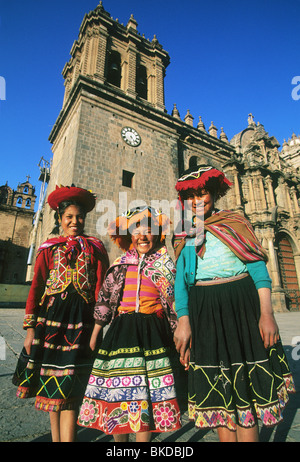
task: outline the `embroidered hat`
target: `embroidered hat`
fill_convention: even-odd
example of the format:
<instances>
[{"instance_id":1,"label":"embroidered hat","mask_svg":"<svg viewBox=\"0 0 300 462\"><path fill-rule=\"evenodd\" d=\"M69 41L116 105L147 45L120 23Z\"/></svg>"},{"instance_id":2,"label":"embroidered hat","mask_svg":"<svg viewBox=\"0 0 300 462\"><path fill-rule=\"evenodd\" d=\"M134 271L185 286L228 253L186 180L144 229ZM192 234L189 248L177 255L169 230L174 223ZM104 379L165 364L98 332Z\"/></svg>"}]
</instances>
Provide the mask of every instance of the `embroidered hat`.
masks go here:
<instances>
[{"instance_id":1,"label":"embroidered hat","mask_svg":"<svg viewBox=\"0 0 300 462\"><path fill-rule=\"evenodd\" d=\"M199 165L201 166L196 166L185 171L182 175L177 181L175 188L179 194L179 198L182 202L181 194L189 189L193 189L195 190L207 187L209 190L209 185L212 191L216 194L216 198L222 197L232 185L232 184L225 176L222 172L215 168L211 166L203 165Z\"/></svg>"},{"instance_id":2,"label":"embroidered hat","mask_svg":"<svg viewBox=\"0 0 300 462\"><path fill-rule=\"evenodd\" d=\"M108 233L111 239L116 243L118 247L125 251L127 251L131 246L131 234L138 224L144 224L150 226L152 234L160 236L160 242L164 241L169 228L170 222L169 218L159 210L149 206L139 206L125 212L109 225L108 229Z\"/></svg>"},{"instance_id":3,"label":"embroidered hat","mask_svg":"<svg viewBox=\"0 0 300 462\"><path fill-rule=\"evenodd\" d=\"M64 201L75 201L83 206L87 213L91 211L95 206L96 200L94 195L89 191L85 189L73 186L65 186L67 187L61 186L62 187L56 186L56 189L49 195L48 199L48 203L50 207L54 210L58 209L60 203Z\"/></svg>"}]
</instances>

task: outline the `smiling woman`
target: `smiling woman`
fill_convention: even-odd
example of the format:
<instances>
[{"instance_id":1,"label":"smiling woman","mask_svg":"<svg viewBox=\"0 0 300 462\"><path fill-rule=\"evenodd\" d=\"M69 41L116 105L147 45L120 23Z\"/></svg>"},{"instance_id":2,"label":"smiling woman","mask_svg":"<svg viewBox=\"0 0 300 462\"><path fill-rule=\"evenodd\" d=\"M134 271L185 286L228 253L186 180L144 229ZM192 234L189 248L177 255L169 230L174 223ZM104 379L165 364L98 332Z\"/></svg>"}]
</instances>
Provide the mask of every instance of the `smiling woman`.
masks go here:
<instances>
[{"instance_id":1,"label":"smiling woman","mask_svg":"<svg viewBox=\"0 0 300 462\"><path fill-rule=\"evenodd\" d=\"M133 247L136 249L140 257L146 254L155 248L158 240L157 236L151 234L151 228L152 227L138 224L136 228L132 233L132 237L131 238Z\"/></svg>"},{"instance_id":2,"label":"smiling woman","mask_svg":"<svg viewBox=\"0 0 300 462\"><path fill-rule=\"evenodd\" d=\"M204 220L191 219L189 234L185 231L175 236L174 245L177 261L176 268L175 295L178 324L174 337L177 350L180 354L183 362L189 365L188 389L189 405L189 416L199 428L216 428L221 441L258 441L258 419L266 426L277 425L282 419L282 411L289 399L287 394L295 392L293 380L282 346L271 302L271 282L266 265L268 259L266 251L257 238L251 225L244 216L234 211L215 209L214 200L224 195L231 185L222 172L208 165L197 165L184 172L178 180L176 186L181 203L197 215L197 202L204 202Z\"/></svg>"},{"instance_id":3,"label":"smiling woman","mask_svg":"<svg viewBox=\"0 0 300 462\"><path fill-rule=\"evenodd\" d=\"M38 410L49 411L53 441L74 441L78 408L81 402L92 364L92 353L88 347L94 323L93 314L94 304L109 264L106 251L101 241L83 234L86 213L93 209L96 200L89 191L74 187L61 187L52 192L47 199L50 207L55 210L57 226L61 225L63 235L48 240L38 249L34 275L26 306L24 327L27 331L24 347L19 359L13 381L18 387L17 396L21 398L37 397L35 405Z\"/></svg>"},{"instance_id":4,"label":"smiling woman","mask_svg":"<svg viewBox=\"0 0 300 462\"><path fill-rule=\"evenodd\" d=\"M85 219L86 214L83 208L80 204L72 203L68 202L61 204L60 207L58 222L59 222L62 228L64 236L77 236L83 234Z\"/></svg>"},{"instance_id":5,"label":"smiling woman","mask_svg":"<svg viewBox=\"0 0 300 462\"><path fill-rule=\"evenodd\" d=\"M179 358L174 346L172 333L176 327L177 321L174 309L174 291L175 267L164 244L165 234L169 221L159 210L145 206L130 210L116 220L109 228L110 236L125 253L115 261L108 271L95 308L96 323L91 340L91 349L95 348L96 340L103 327L112 321L97 355L86 391L78 422L82 426L98 429L108 434L112 434L117 442L128 441L128 433L136 433L136 441L141 442L151 441L151 432L162 432L173 431L181 427L178 387L181 378Z\"/></svg>"}]
</instances>

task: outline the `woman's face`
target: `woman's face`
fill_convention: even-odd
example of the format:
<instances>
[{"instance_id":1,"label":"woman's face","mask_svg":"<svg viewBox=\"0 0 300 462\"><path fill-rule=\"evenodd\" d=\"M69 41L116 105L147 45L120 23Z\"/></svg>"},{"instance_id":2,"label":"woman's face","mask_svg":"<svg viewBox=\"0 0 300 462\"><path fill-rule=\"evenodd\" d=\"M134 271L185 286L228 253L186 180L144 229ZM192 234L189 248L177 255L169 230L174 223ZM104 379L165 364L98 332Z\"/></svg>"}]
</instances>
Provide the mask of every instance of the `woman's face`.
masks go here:
<instances>
[{"instance_id":1,"label":"woman's face","mask_svg":"<svg viewBox=\"0 0 300 462\"><path fill-rule=\"evenodd\" d=\"M73 205L69 205L65 210L61 217L61 221L60 223L63 230L63 235L67 237L74 237L83 234L84 227L85 221L85 216L82 210L79 206Z\"/></svg>"},{"instance_id":2,"label":"woman's face","mask_svg":"<svg viewBox=\"0 0 300 462\"><path fill-rule=\"evenodd\" d=\"M200 217L204 214L204 219L210 216L214 207L214 198L212 194L208 191L203 188L202 189L194 190L191 189L187 191L187 198L188 206L192 211L196 215Z\"/></svg>"},{"instance_id":3,"label":"woman's face","mask_svg":"<svg viewBox=\"0 0 300 462\"><path fill-rule=\"evenodd\" d=\"M132 233L131 238L133 246L137 251L140 256L144 255L150 252L155 248L158 238L158 236L151 234L151 227L143 225L140 225L135 228Z\"/></svg>"}]
</instances>

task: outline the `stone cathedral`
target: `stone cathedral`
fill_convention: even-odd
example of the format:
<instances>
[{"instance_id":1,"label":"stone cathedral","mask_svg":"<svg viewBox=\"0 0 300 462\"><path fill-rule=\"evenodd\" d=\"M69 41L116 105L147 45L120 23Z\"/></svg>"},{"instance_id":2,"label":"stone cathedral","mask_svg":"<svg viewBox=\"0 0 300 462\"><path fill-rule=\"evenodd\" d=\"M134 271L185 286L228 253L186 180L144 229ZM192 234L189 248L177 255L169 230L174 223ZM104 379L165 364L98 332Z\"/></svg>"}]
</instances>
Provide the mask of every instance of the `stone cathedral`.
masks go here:
<instances>
[{"instance_id":1,"label":"stone cathedral","mask_svg":"<svg viewBox=\"0 0 300 462\"><path fill-rule=\"evenodd\" d=\"M268 269L273 283L272 293L274 309L279 311L300 309L300 245L299 172L300 149L289 154L289 146L286 142L284 158L279 150L280 145L274 136L269 136L262 125L254 121L254 117L250 114L244 130L229 141L222 128L219 133L213 122L206 128L201 118L195 122L189 111L182 119L175 104L171 115L167 113L164 101L164 77L170 61L169 56L155 36L151 42L138 32L136 20L131 16L126 26L112 18L100 2L96 9L86 14L70 53L71 57L63 69L65 92L63 105L49 138L53 146L53 155L48 194L58 185L75 185L89 189L97 195L97 208L87 216L85 233L99 237L104 241L112 261L118 252L105 234L99 236L99 217L103 216L106 200L112 201L116 206L116 212L124 211L131 202L138 199L148 202L165 200L171 202L176 200L174 185L179 174L190 166L206 163L221 169L234 185L218 207L236 209L250 220L259 238L269 255ZM53 213L46 204L43 215L41 241L48 238L54 223ZM124 202L120 206L120 196Z\"/></svg>"}]
</instances>

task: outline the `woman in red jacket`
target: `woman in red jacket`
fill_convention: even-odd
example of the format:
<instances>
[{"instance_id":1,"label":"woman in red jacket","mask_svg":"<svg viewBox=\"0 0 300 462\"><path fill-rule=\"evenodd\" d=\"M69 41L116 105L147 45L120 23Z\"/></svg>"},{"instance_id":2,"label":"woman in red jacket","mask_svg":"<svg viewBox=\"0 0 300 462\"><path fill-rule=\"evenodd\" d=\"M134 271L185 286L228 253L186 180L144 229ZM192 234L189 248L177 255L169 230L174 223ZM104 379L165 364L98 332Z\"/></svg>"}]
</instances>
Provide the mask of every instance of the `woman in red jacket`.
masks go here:
<instances>
[{"instance_id":1,"label":"woman in red jacket","mask_svg":"<svg viewBox=\"0 0 300 462\"><path fill-rule=\"evenodd\" d=\"M18 387L17 396L21 398L36 397L35 407L50 414L52 441L74 441L78 409L88 380L93 361L92 353L89 347L89 341L94 324L93 315L94 304L103 282L105 273L109 265L107 253L101 241L95 238L84 235L85 215L95 207L95 197L89 191L75 187L58 187L49 195L48 203L55 212L57 223L64 230L61 236L48 240L38 249L33 279L26 306L23 328L27 330L24 347L19 359L13 381Z\"/></svg>"}]
</instances>

